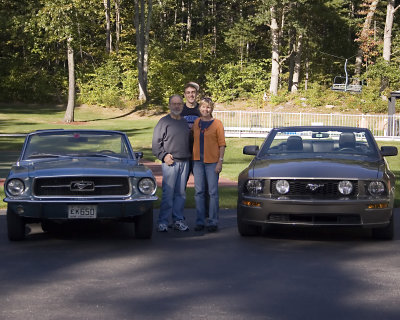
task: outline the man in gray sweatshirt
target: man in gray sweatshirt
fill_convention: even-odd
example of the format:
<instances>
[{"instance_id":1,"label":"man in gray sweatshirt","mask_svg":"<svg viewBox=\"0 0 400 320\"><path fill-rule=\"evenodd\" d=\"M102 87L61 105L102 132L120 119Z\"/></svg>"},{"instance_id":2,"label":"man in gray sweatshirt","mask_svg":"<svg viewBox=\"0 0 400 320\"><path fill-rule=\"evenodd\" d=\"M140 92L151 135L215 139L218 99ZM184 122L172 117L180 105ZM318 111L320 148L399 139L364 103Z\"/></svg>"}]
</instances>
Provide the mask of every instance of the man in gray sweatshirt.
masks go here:
<instances>
[{"instance_id":1,"label":"man in gray sweatshirt","mask_svg":"<svg viewBox=\"0 0 400 320\"><path fill-rule=\"evenodd\" d=\"M159 120L159 121L154 129L152 143L152 152L158 159L162 161L162 172L163 176L162 185L162 196L157 231L164 232L168 231L168 225L169 217L172 215L174 230L185 231L190 230L185 223L183 214L186 197L186 183L191 155L189 144L189 135L190 131L188 127L187 122L181 115L183 108L183 100L181 96L177 95L172 95L169 100L169 105L170 113Z\"/></svg>"}]
</instances>

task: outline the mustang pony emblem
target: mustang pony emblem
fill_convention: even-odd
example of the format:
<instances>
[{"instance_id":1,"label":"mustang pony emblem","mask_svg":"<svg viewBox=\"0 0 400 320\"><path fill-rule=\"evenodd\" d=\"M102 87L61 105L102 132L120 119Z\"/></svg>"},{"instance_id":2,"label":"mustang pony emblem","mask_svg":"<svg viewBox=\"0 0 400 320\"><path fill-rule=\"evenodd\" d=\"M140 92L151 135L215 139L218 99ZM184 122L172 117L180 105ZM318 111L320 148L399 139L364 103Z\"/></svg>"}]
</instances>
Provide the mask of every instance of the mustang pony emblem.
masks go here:
<instances>
[{"instance_id":1,"label":"mustang pony emblem","mask_svg":"<svg viewBox=\"0 0 400 320\"><path fill-rule=\"evenodd\" d=\"M308 189L312 191L315 191L319 188L324 186L324 184L316 184L310 183L306 185L306 189Z\"/></svg>"},{"instance_id":2,"label":"mustang pony emblem","mask_svg":"<svg viewBox=\"0 0 400 320\"><path fill-rule=\"evenodd\" d=\"M72 181L70 185L70 190L73 191L93 191L94 189L94 182L90 181Z\"/></svg>"}]
</instances>

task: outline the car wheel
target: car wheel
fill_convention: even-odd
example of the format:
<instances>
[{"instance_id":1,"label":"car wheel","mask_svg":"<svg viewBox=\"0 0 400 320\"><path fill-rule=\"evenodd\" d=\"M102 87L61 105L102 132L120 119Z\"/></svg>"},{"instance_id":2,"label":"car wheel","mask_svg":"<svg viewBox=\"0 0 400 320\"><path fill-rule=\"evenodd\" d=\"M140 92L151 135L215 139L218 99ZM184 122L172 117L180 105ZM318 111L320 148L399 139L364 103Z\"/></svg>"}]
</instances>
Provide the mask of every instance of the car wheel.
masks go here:
<instances>
[{"instance_id":1,"label":"car wheel","mask_svg":"<svg viewBox=\"0 0 400 320\"><path fill-rule=\"evenodd\" d=\"M255 236L260 235L261 231L261 227L259 226L251 225L244 223L240 218L238 213L238 216L237 221L238 231L241 236Z\"/></svg>"},{"instance_id":2,"label":"car wheel","mask_svg":"<svg viewBox=\"0 0 400 320\"><path fill-rule=\"evenodd\" d=\"M7 208L7 222L8 236L9 240L14 241L19 241L24 239L25 237L25 222L23 218L24 217L19 216L15 211L9 208Z\"/></svg>"},{"instance_id":3,"label":"car wheel","mask_svg":"<svg viewBox=\"0 0 400 320\"><path fill-rule=\"evenodd\" d=\"M149 239L152 237L153 227L153 208L148 209L144 214L137 216L134 218L135 230L135 237L139 239Z\"/></svg>"},{"instance_id":4,"label":"car wheel","mask_svg":"<svg viewBox=\"0 0 400 320\"><path fill-rule=\"evenodd\" d=\"M394 222L393 213L390 220L390 221L388 225L382 228L373 228L372 231L372 236L374 239L383 240L393 240L394 236Z\"/></svg>"}]
</instances>

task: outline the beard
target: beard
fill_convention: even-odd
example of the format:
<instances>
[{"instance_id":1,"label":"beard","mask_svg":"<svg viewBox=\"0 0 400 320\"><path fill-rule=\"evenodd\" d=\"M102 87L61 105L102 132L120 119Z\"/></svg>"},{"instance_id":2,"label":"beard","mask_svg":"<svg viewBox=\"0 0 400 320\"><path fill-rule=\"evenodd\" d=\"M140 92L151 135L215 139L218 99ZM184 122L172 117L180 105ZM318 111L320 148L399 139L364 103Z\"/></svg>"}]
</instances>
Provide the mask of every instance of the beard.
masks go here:
<instances>
[{"instance_id":1,"label":"beard","mask_svg":"<svg viewBox=\"0 0 400 320\"><path fill-rule=\"evenodd\" d=\"M173 115L178 116L181 114L182 110L173 110L171 109L170 111Z\"/></svg>"}]
</instances>

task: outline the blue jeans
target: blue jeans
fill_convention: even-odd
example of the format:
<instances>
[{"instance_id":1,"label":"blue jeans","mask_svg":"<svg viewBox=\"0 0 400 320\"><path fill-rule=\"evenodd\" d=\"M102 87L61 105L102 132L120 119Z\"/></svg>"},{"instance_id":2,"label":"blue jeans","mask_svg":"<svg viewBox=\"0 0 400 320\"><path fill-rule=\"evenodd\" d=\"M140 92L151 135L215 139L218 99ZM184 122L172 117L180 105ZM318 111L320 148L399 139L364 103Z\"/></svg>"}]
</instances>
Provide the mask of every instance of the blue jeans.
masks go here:
<instances>
[{"instance_id":1,"label":"blue jeans","mask_svg":"<svg viewBox=\"0 0 400 320\"><path fill-rule=\"evenodd\" d=\"M162 185L162 197L158 222L158 224L164 224L168 225L170 216L172 215L173 222L180 220L184 220L183 214L186 197L186 180L189 168L189 161L175 161L173 165L169 166L162 162L162 172L163 176Z\"/></svg>"},{"instance_id":2,"label":"blue jeans","mask_svg":"<svg viewBox=\"0 0 400 320\"><path fill-rule=\"evenodd\" d=\"M207 225L218 225L219 205L219 199L218 186L219 174L216 173L215 170L217 163L205 163L201 161L193 161L193 169L195 184L195 195L196 211L197 215L196 224L199 225L205 225L205 214L206 210L205 205L205 196L206 184L208 188L209 200L209 217L207 221Z\"/></svg>"}]
</instances>

